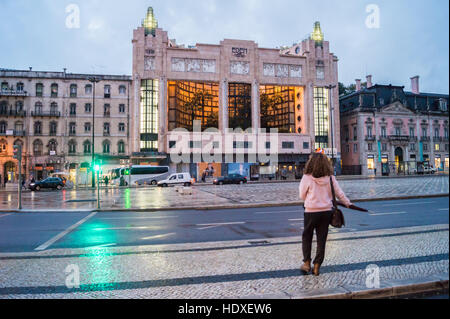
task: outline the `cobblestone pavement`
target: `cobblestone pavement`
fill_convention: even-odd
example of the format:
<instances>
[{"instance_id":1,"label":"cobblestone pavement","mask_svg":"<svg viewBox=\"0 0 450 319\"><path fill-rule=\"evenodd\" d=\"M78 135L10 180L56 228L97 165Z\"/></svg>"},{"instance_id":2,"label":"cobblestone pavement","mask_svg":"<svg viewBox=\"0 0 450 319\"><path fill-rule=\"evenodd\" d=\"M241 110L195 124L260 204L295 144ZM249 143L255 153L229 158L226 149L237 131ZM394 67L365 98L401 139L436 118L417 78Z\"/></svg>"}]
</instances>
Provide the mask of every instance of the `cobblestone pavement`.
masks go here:
<instances>
[{"instance_id":1,"label":"cobblestone pavement","mask_svg":"<svg viewBox=\"0 0 450 319\"><path fill-rule=\"evenodd\" d=\"M366 267L373 264L379 267L381 289L396 280L417 279L433 275L449 275L449 231L448 224L348 233L330 233L326 259L319 277L301 275L299 268L302 259L300 237L272 239L265 244L242 241L154 246L51 250L33 253L0 254L0 298L186 298L190 299L205 298L228 298L286 296L294 296L300 292L308 292L339 288L366 287ZM67 289L66 282L69 275L66 271L69 265L78 267L80 275L80 288Z\"/></svg>"},{"instance_id":2,"label":"cobblestone pavement","mask_svg":"<svg viewBox=\"0 0 450 319\"><path fill-rule=\"evenodd\" d=\"M149 209L185 207L195 207L200 208L213 205L231 206L237 204L283 204L299 201L298 194L298 182L287 183L255 184L193 187L193 195L181 195L172 188L160 188L152 187L136 189L102 189L100 195L102 209ZM417 177L382 179L348 180L340 180L340 184L350 199L361 199L388 198L406 196L444 194L449 194L449 176L434 176L432 177ZM27 192L23 194L23 209L52 209L56 210L63 209L96 209L97 192L90 190L66 190L60 191ZM0 209L17 209L17 193L0 192Z\"/></svg>"}]
</instances>

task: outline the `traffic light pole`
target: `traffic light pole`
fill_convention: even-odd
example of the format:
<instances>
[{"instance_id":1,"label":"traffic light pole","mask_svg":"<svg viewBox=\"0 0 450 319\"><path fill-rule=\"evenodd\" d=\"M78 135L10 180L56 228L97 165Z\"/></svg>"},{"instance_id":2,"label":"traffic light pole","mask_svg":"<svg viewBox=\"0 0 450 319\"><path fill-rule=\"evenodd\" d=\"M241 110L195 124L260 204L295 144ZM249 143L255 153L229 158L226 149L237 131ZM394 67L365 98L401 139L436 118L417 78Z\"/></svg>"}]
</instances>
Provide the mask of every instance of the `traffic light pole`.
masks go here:
<instances>
[{"instance_id":1,"label":"traffic light pole","mask_svg":"<svg viewBox=\"0 0 450 319\"><path fill-rule=\"evenodd\" d=\"M100 209L100 185L99 174L99 170L97 170L97 209Z\"/></svg>"},{"instance_id":2,"label":"traffic light pole","mask_svg":"<svg viewBox=\"0 0 450 319\"><path fill-rule=\"evenodd\" d=\"M18 194L18 209L21 210L22 208L22 162L21 155L18 160L18 164L19 166L18 171L19 177Z\"/></svg>"}]
</instances>

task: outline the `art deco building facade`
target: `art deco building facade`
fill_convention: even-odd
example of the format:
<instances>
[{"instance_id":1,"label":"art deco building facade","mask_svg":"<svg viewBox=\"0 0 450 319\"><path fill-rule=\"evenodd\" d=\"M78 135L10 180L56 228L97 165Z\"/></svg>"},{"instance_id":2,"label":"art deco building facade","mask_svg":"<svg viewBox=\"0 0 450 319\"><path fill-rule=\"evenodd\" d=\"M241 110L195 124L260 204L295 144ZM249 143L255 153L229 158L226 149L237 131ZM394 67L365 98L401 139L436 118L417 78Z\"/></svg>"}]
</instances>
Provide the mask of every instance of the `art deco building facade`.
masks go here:
<instances>
[{"instance_id":1,"label":"art deco building facade","mask_svg":"<svg viewBox=\"0 0 450 319\"><path fill-rule=\"evenodd\" d=\"M278 145L274 146L279 154L279 166L269 169L257 162L250 161L247 155L255 151L255 142L233 143L233 156L241 152L246 154L244 162L226 164L224 142L217 145L224 154L222 164L214 163L215 173L221 175L236 171L245 175L284 170L288 176L298 175L313 150L320 147L330 151L334 140L334 157L340 158L339 129L335 129L332 137L332 127L339 128L338 90L338 58L330 52L329 42L325 41L318 22L310 37L288 48L280 49L261 48L253 41L225 39L218 44L202 44L186 47L169 38L167 32L157 27L153 12L150 8L147 16L140 27L133 31L133 83L132 98L134 102L131 117L141 120L131 131L131 148L134 152L132 160L136 163L170 163L168 156L172 148L176 148L178 141L172 139L174 130L183 128L189 131L190 146L182 150L194 156L206 142L198 139L196 133L192 133L194 121L201 121L202 129L215 128L224 135L228 129L251 129L255 132L261 129L278 129L279 135ZM173 170L190 172L197 178L210 162L171 164ZM330 104L336 106L332 114Z\"/></svg>"},{"instance_id":2,"label":"art deco building facade","mask_svg":"<svg viewBox=\"0 0 450 319\"><path fill-rule=\"evenodd\" d=\"M448 95L424 93L419 91L419 76L411 78L411 92L406 92L402 86L384 85L372 85L372 76L367 76L367 88L361 88L361 81L357 80L357 92L340 97L342 149L342 160L343 172L349 174L376 175L413 174L418 166L429 165L439 170L449 170L449 128Z\"/></svg>"},{"instance_id":3,"label":"art deco building facade","mask_svg":"<svg viewBox=\"0 0 450 319\"><path fill-rule=\"evenodd\" d=\"M95 129L94 139L96 156L104 161L105 165L118 166L121 160L129 155L129 131L130 123L129 112L130 104L129 93L131 85L131 78L127 76L112 76L108 75L96 76L102 80L96 84L95 101L93 94L94 90L93 83L89 81L92 75L74 74L63 72L37 72L30 69L29 71L7 70L0 70L0 172L3 184L6 176L9 182L17 182L17 161L12 159L13 145L20 143L23 147L23 171L26 178L32 176L39 180L50 173L60 171L70 172L72 180L80 184L88 183L88 176L92 155L92 136ZM95 116L95 124L93 124L93 111Z\"/></svg>"}]
</instances>

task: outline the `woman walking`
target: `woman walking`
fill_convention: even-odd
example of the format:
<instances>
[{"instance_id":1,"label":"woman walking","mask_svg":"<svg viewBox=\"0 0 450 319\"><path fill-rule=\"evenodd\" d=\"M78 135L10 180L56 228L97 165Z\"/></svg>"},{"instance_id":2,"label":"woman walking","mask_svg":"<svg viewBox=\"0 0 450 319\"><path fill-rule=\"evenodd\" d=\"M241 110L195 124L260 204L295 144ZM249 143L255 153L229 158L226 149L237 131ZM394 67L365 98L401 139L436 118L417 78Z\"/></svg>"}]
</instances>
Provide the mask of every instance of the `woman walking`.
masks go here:
<instances>
[{"instance_id":1,"label":"woman walking","mask_svg":"<svg viewBox=\"0 0 450 319\"><path fill-rule=\"evenodd\" d=\"M303 263L300 270L304 273L309 273L312 269L314 275L318 276L320 272L320 268L324 260L325 254L326 241L328 236L329 227L332 217L333 199L331 187L330 176L332 179L336 197L344 204L348 207L352 204L343 192L333 174L333 168L331 163L327 156L321 153L314 153L306 165L303 177L300 184L300 199L304 201L305 212L304 217L304 229L302 237ZM314 266L311 266L311 256L312 242L314 230L316 231L317 243L317 247L316 256L313 262Z\"/></svg>"}]
</instances>

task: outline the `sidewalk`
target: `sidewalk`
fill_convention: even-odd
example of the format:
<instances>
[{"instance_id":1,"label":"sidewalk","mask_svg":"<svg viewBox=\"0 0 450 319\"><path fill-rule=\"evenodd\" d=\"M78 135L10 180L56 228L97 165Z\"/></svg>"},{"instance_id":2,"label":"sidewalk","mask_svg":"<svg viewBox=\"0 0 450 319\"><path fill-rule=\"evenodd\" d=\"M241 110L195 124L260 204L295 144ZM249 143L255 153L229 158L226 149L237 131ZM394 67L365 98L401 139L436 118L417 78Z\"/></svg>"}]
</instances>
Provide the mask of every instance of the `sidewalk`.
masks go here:
<instances>
[{"instance_id":1,"label":"sidewalk","mask_svg":"<svg viewBox=\"0 0 450 319\"><path fill-rule=\"evenodd\" d=\"M383 297L420 292L432 289L448 289L449 257L448 224L348 233L332 233L329 237L326 259L319 277L301 275L299 269L301 262L301 237L275 238L265 241L245 241L111 248L61 249L32 253L0 254L1 264L0 299L7 298L128 298L191 299L256 298L268 299L293 298L364 298ZM80 272L80 288L70 289L65 286L67 274L65 270L68 265L76 265ZM367 267L378 270L380 285L378 289L367 288L368 274L377 274L373 271L367 272Z\"/></svg>"},{"instance_id":2,"label":"sidewalk","mask_svg":"<svg viewBox=\"0 0 450 319\"><path fill-rule=\"evenodd\" d=\"M151 210L174 209L201 209L251 207L282 206L300 205L298 182L282 183L193 187L193 195L182 195L176 192L176 188L163 188L151 187L135 189L102 189L100 193L102 210ZM426 178L419 177L411 178L386 179L342 180L340 184L346 194L352 201L394 199L435 196L449 196L449 180L447 176L434 176ZM97 210L97 193L93 190L66 190L59 192L52 191L28 193L23 193L23 209L29 211L46 209L67 211L76 210ZM0 212L14 212L17 208L17 193L0 193Z\"/></svg>"}]
</instances>

